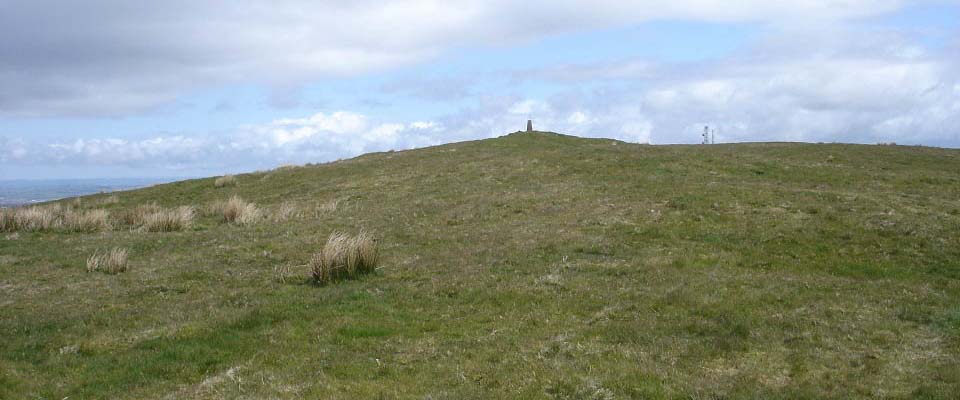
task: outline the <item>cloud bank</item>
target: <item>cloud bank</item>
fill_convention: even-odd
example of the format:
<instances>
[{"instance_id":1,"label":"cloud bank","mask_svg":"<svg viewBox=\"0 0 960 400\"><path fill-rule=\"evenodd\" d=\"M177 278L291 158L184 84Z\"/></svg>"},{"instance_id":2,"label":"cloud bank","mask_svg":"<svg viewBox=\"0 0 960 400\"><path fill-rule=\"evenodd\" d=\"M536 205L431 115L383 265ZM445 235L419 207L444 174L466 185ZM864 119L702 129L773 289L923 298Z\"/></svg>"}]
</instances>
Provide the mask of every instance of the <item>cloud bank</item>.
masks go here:
<instances>
[{"instance_id":1,"label":"cloud bank","mask_svg":"<svg viewBox=\"0 0 960 400\"><path fill-rule=\"evenodd\" d=\"M449 49L473 46L509 46L553 35L660 20L688 20L722 22L750 22L787 25L810 21L841 21L878 15L898 9L903 2L895 0L746 1L682 0L669 2L621 1L530 1L482 0L443 1L427 0L385 1L172 1L133 3L120 0L69 2L46 0L14 1L0 3L0 116L124 116L161 106L190 91L232 83L255 83L286 87L325 77L348 76L423 62Z\"/></svg>"},{"instance_id":2,"label":"cloud bank","mask_svg":"<svg viewBox=\"0 0 960 400\"><path fill-rule=\"evenodd\" d=\"M960 27L949 27L933 45L909 29L875 21L904 7L905 2L843 0L778 2L685 0L669 3L600 1L539 2L476 1L344 2L171 2L139 4L117 1L60 3L42 1L0 2L0 120L127 117L145 114L197 91L225 85L252 85L266 88L276 109L295 108L303 86L319 79L362 76L412 65L425 65L451 49L522 47L550 37L665 20L760 25L760 36L728 53L704 60L681 62L635 56L586 62L573 55L546 67L433 73L430 68L372 85L371 103L400 97L442 106L442 112L414 111L402 117L382 117L374 107L363 110L339 105L323 111L290 111L290 115L232 127L225 134L179 128L184 133L146 135L147 139L131 139L123 135L63 135L57 140L41 140L7 129L0 132L0 166L25 171L42 166L114 166L204 174L257 169L288 163L324 162L374 151L411 148L495 136L522 129L530 117L538 129L591 137L609 137L639 143L697 143L704 125L714 127L719 142L756 141L891 142L960 148Z\"/></svg>"},{"instance_id":3,"label":"cloud bank","mask_svg":"<svg viewBox=\"0 0 960 400\"><path fill-rule=\"evenodd\" d=\"M0 137L0 162L8 164L75 164L152 166L176 169L240 170L286 163L323 162L374 151L420 147L455 141L491 137L522 129L527 118L534 118L536 128L589 137L610 137L638 143L698 143L704 124L718 129L717 141L841 141L863 143L894 142L958 147L960 141L960 63L952 46L933 52L914 45L909 39L892 34L863 36L851 31L817 32L792 32L770 39L740 53L710 63L664 64L649 60L623 60L611 63L558 65L547 69L506 71L503 79L515 83L526 81L565 82L564 88L545 98L529 98L515 94L480 96L476 104L431 120L382 121L373 116L345 110L239 126L229 135L161 136L135 141L120 138L86 139L48 143ZM802 47L801 43L821 43L801 59L775 49ZM819 40L826 34L833 35L831 41Z\"/></svg>"},{"instance_id":4,"label":"cloud bank","mask_svg":"<svg viewBox=\"0 0 960 400\"><path fill-rule=\"evenodd\" d=\"M128 140L120 138L92 139L79 139L49 143L30 142L0 138L0 162L21 165L119 165L123 166L163 168L172 171L189 170L231 171L248 169L252 166L274 167L279 164L328 161L375 151L421 147L443 143L443 129L435 122L416 121L409 123L373 123L367 116L353 112L340 111L331 113L318 113L308 117L280 119L261 124L240 126L234 134L218 136L188 137L182 135L158 136L141 140Z\"/></svg>"}]
</instances>

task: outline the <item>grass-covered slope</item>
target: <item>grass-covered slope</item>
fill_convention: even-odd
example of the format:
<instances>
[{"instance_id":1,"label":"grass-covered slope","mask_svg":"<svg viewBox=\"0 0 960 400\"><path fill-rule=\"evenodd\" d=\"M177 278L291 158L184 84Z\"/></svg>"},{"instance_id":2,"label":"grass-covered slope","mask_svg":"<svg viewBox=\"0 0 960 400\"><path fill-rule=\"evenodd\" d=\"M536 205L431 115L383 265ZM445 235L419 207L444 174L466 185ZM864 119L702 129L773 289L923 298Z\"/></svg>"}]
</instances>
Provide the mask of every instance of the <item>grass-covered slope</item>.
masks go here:
<instances>
[{"instance_id":1,"label":"grass-covered slope","mask_svg":"<svg viewBox=\"0 0 960 400\"><path fill-rule=\"evenodd\" d=\"M236 182L215 186L213 177L120 193L116 202L84 198L82 207L107 209L113 219L140 204L205 207L236 194L257 204L264 217L250 224L227 224L212 216L199 217L187 230L165 232L123 229L92 233L52 231L0 233L0 398L600 398L952 398L960 387L960 151L917 147L814 144L747 144L700 146L651 146L542 133L526 133L410 151L370 154L346 161L236 176ZM362 229L379 239L382 262L374 275L323 286L309 285L306 265L334 230L355 234ZM112 275L86 270L89 255L115 247L128 248L129 271Z\"/></svg>"}]
</instances>

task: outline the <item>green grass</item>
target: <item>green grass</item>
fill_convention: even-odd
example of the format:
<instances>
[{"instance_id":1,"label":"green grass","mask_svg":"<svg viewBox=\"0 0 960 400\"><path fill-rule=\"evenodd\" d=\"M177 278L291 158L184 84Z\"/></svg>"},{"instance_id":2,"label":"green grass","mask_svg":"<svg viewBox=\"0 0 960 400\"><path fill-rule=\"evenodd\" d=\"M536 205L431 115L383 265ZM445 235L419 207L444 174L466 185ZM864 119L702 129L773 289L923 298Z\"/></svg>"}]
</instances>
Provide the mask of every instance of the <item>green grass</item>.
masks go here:
<instances>
[{"instance_id":1,"label":"green grass","mask_svg":"<svg viewBox=\"0 0 960 400\"><path fill-rule=\"evenodd\" d=\"M104 208L116 217L143 203L203 208L236 194L266 210L295 206L295 218L262 218L250 226L224 223L218 215L199 215L186 231L28 232L0 234L0 398L790 398L955 398L960 383L960 151L921 147L775 143L698 146L653 146L541 133L528 133L409 151L377 153L333 163L237 175L236 185L216 188L211 177L119 193L116 203L102 195L84 197L83 209ZM306 263L333 232L371 232L380 242L381 266L373 275L324 286L310 285ZM85 261L96 249L129 248L130 271L115 275L86 272ZM278 267L291 275L278 280Z\"/></svg>"}]
</instances>

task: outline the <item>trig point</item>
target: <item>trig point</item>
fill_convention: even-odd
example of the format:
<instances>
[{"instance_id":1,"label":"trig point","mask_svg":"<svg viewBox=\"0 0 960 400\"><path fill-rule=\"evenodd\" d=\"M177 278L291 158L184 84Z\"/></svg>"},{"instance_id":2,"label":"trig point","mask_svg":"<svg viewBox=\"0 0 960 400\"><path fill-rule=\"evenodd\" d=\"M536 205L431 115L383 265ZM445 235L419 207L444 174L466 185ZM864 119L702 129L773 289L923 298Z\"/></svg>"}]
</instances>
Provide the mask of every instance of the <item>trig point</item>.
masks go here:
<instances>
[{"instance_id":1,"label":"trig point","mask_svg":"<svg viewBox=\"0 0 960 400\"><path fill-rule=\"evenodd\" d=\"M527 123L526 131L528 132L532 132L533 130L532 124L532 120L528 120Z\"/></svg>"}]
</instances>

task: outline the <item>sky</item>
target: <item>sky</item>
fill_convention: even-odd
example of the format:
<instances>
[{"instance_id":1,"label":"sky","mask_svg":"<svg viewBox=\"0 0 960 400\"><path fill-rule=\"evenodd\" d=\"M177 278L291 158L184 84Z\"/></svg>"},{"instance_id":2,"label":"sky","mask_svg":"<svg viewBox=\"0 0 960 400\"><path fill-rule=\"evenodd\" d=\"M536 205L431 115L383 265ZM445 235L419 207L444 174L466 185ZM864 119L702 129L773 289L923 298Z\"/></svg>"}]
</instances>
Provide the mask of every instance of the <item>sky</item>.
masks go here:
<instances>
[{"instance_id":1,"label":"sky","mask_svg":"<svg viewBox=\"0 0 960 400\"><path fill-rule=\"evenodd\" d=\"M124 0L84 1L0 0L0 179L128 177L195 177L268 169L281 165L332 161L375 151L398 150L499 136L525 128L527 118L539 130L652 144L699 143L705 124L714 129L717 143L771 141L882 143L960 148L960 1L853 0L769 0L579 1L456 1L192 1L132 2Z\"/></svg>"}]
</instances>

